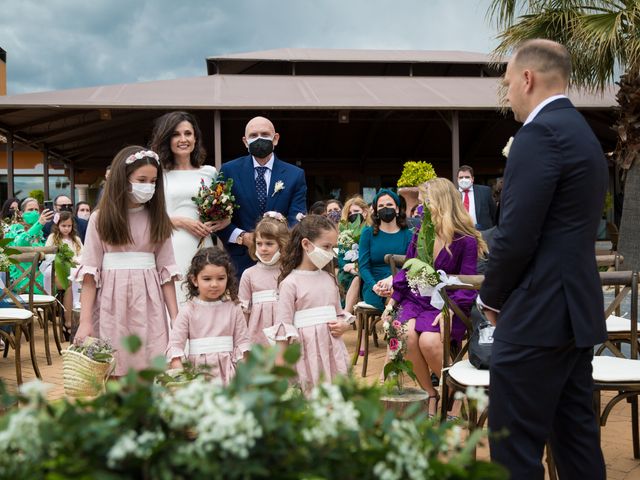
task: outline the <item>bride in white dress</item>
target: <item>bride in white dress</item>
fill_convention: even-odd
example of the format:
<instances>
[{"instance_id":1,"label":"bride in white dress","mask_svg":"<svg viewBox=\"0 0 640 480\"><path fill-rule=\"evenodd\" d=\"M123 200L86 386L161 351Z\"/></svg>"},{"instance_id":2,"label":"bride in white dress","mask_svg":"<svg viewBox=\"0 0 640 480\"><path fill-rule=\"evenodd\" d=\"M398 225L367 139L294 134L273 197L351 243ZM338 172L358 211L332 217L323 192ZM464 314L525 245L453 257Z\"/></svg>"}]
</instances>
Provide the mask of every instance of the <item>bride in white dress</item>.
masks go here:
<instances>
[{"instance_id":1,"label":"bride in white dress","mask_svg":"<svg viewBox=\"0 0 640 480\"><path fill-rule=\"evenodd\" d=\"M165 190L167 210L175 229L172 237L175 259L185 277L192 259L196 252L201 239L204 239L203 247L213 246L211 234L227 226L231 220L212 222L201 222L192 197L196 196L202 179L208 186L217 174L216 168L203 164L206 155L201 138L201 133L195 118L191 114L184 112L172 112L157 118L152 136L151 147L159 156L165 171ZM179 307L187 300L180 281L175 283Z\"/></svg>"}]
</instances>

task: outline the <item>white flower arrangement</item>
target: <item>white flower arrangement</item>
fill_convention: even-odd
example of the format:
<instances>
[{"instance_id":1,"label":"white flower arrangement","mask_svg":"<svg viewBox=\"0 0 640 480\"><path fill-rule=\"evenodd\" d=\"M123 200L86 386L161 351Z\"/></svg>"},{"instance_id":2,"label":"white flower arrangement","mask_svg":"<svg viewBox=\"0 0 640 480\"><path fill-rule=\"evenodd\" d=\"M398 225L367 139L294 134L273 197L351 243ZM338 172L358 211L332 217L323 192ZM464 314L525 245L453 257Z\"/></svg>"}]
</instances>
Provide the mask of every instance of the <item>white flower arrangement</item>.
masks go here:
<instances>
[{"instance_id":1,"label":"white flower arrangement","mask_svg":"<svg viewBox=\"0 0 640 480\"><path fill-rule=\"evenodd\" d=\"M298 222L302 221L306 216L304 213L300 212L295 217Z\"/></svg>"},{"instance_id":2,"label":"white flower arrangement","mask_svg":"<svg viewBox=\"0 0 640 480\"><path fill-rule=\"evenodd\" d=\"M359 245L355 242L351 247L351 249L347 251L344 255L344 258L346 261L355 262L359 260Z\"/></svg>"},{"instance_id":3,"label":"white flower arrangement","mask_svg":"<svg viewBox=\"0 0 640 480\"><path fill-rule=\"evenodd\" d=\"M391 427L385 436L385 442L388 446L388 451L384 460L375 464L373 470L374 475L381 480L399 480L403 479L420 480L425 479L425 473L429 467L429 463L425 455L416 445L420 445L420 434L413 421L394 419L391 423Z\"/></svg>"},{"instance_id":4,"label":"white flower arrangement","mask_svg":"<svg viewBox=\"0 0 640 480\"><path fill-rule=\"evenodd\" d=\"M285 189L285 186L283 181L279 180L275 182L274 189L272 196L274 196L281 191Z\"/></svg>"},{"instance_id":5,"label":"white flower arrangement","mask_svg":"<svg viewBox=\"0 0 640 480\"><path fill-rule=\"evenodd\" d=\"M508 157L512 143L513 143L514 138L515 137L511 136L508 141L504 148L502 150L502 154L505 158L509 158Z\"/></svg>"},{"instance_id":6,"label":"white flower arrangement","mask_svg":"<svg viewBox=\"0 0 640 480\"><path fill-rule=\"evenodd\" d=\"M146 157L155 159L159 166L159 158L158 154L151 150L143 150L131 155L125 160L125 164L129 165L133 163L137 160L139 160Z\"/></svg>"},{"instance_id":7,"label":"white flower arrangement","mask_svg":"<svg viewBox=\"0 0 640 480\"><path fill-rule=\"evenodd\" d=\"M313 418L314 426L307 428L302 431L302 435L306 442L315 442L321 445L332 439L337 438L346 430L357 432L359 429L359 413L352 402L345 400L339 386L331 384L324 384L314 387L311 393L310 404L311 414Z\"/></svg>"}]
</instances>

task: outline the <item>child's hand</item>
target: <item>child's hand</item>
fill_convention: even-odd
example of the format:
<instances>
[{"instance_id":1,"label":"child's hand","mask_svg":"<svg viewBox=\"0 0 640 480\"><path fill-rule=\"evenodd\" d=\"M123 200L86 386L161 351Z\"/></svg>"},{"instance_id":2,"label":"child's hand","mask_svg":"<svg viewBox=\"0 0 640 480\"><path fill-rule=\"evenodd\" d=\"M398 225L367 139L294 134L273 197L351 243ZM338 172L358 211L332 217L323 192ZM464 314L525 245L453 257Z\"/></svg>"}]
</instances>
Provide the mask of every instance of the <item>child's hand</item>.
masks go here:
<instances>
[{"instance_id":1,"label":"child's hand","mask_svg":"<svg viewBox=\"0 0 640 480\"><path fill-rule=\"evenodd\" d=\"M175 357L177 358L173 358L170 363L170 368L173 369L182 369L183 367L181 360L179 357Z\"/></svg>"},{"instance_id":2,"label":"child's hand","mask_svg":"<svg viewBox=\"0 0 640 480\"><path fill-rule=\"evenodd\" d=\"M349 327L349 323L342 321L332 322L328 323L331 335L336 338L340 337L346 332Z\"/></svg>"},{"instance_id":3,"label":"child's hand","mask_svg":"<svg viewBox=\"0 0 640 480\"><path fill-rule=\"evenodd\" d=\"M92 324L90 320L86 322L80 322L78 329L74 337L74 344L78 345L82 344L85 338L92 336Z\"/></svg>"}]
</instances>

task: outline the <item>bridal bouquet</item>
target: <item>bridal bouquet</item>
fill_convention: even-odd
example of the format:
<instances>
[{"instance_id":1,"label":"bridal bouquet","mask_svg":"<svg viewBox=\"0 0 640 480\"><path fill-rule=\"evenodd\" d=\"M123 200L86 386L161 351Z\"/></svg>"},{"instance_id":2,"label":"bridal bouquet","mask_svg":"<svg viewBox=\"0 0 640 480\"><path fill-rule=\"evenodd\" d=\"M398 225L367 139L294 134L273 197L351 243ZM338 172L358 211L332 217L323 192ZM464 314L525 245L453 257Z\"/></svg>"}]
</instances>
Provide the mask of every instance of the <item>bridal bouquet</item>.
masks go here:
<instances>
[{"instance_id":1,"label":"bridal bouquet","mask_svg":"<svg viewBox=\"0 0 640 480\"><path fill-rule=\"evenodd\" d=\"M339 254L343 255L345 261L355 263L357 269L357 264L359 257L359 240L365 225L359 217L357 220L351 223L340 223L339 228L339 233L337 241Z\"/></svg>"},{"instance_id":2,"label":"bridal bouquet","mask_svg":"<svg viewBox=\"0 0 640 480\"><path fill-rule=\"evenodd\" d=\"M439 277L433 266L434 263L433 252L435 237L435 230L429 209L425 207L423 217L421 228L417 238L417 253L416 258L409 259L404 263L403 267L406 271L407 280L410 287L415 293L424 296L431 296L431 292L439 282Z\"/></svg>"},{"instance_id":3,"label":"bridal bouquet","mask_svg":"<svg viewBox=\"0 0 640 480\"><path fill-rule=\"evenodd\" d=\"M192 198L197 207L199 217L202 222L215 221L223 220L231 217L235 209L240 207L235 203L235 198L232 193L233 179L224 180L224 176L220 172L208 186L202 178L201 185L196 196Z\"/></svg>"}]
</instances>

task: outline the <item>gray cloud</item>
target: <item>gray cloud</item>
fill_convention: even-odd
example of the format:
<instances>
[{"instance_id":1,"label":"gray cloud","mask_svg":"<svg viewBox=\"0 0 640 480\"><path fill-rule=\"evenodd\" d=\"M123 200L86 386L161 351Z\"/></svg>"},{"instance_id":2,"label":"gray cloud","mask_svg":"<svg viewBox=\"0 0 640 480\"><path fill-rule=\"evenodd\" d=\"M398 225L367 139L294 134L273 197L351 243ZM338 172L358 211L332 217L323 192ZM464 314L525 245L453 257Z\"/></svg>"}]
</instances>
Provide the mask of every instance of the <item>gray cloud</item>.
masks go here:
<instances>
[{"instance_id":1,"label":"gray cloud","mask_svg":"<svg viewBox=\"0 0 640 480\"><path fill-rule=\"evenodd\" d=\"M485 13L489 0L376 0L215 0L174 2L170 0L47 0L0 0L0 46L7 51L8 94L205 75L205 57L223 54L279 48L342 48L464 50L488 52L495 46L495 30L486 22Z\"/></svg>"}]
</instances>

